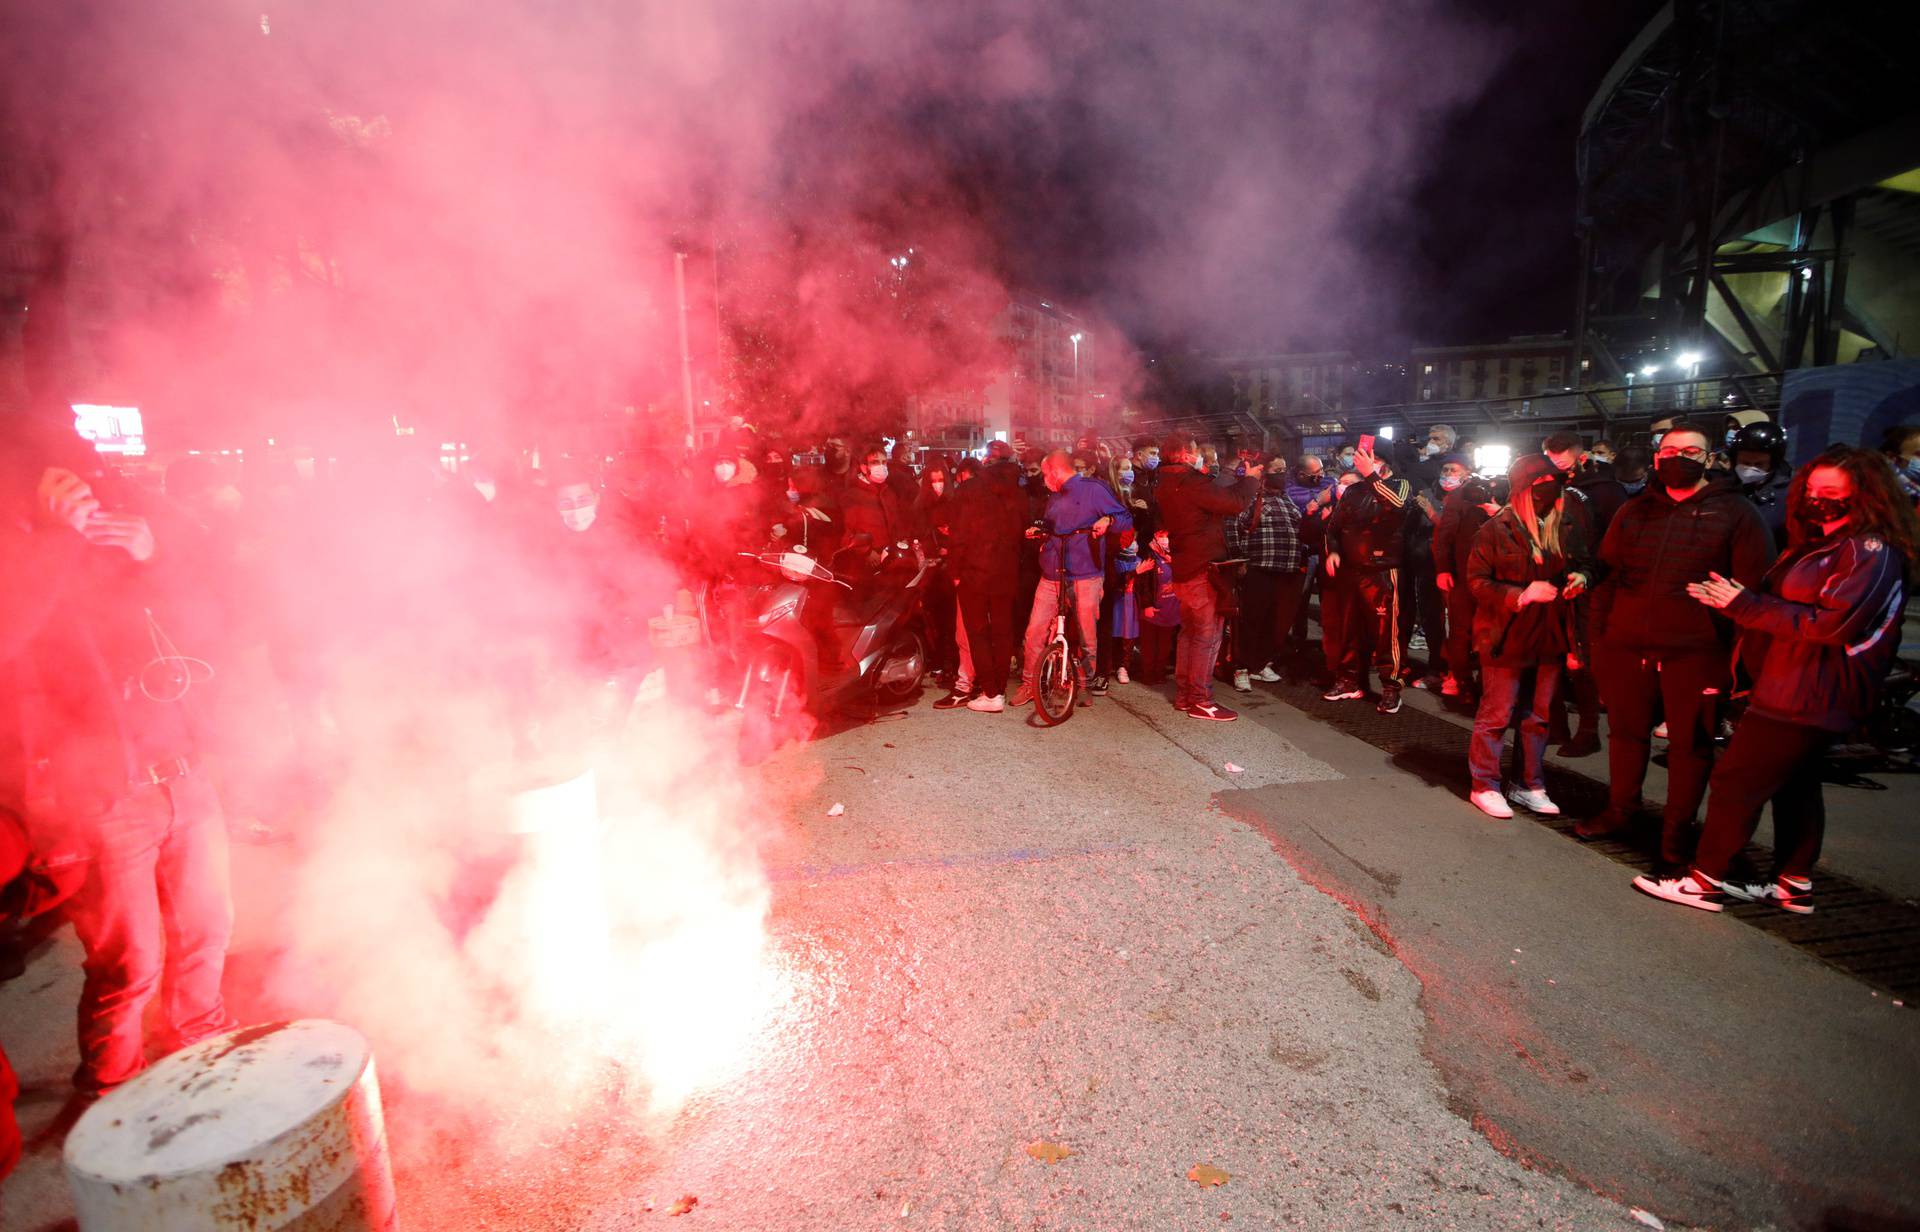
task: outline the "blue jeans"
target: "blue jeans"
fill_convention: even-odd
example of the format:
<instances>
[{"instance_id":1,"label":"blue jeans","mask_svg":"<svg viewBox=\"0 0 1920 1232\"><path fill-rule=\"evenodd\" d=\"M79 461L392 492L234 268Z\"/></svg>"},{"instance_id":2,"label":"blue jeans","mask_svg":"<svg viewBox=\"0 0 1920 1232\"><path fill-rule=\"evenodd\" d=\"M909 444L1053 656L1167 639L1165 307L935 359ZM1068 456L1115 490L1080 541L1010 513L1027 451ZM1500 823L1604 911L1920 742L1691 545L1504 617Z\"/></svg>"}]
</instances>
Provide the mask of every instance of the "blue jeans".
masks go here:
<instances>
[{"instance_id":1,"label":"blue jeans","mask_svg":"<svg viewBox=\"0 0 1920 1232\"><path fill-rule=\"evenodd\" d=\"M1051 640L1054 623L1060 611L1059 591L1063 584L1071 587L1075 629L1069 635L1077 638L1075 666L1081 681L1091 680L1093 674L1098 643L1097 631L1104 579L1096 577L1065 582L1042 578L1037 586L1024 640L1023 655L1023 685L1037 690L1039 662L1047 642Z\"/></svg>"},{"instance_id":2,"label":"blue jeans","mask_svg":"<svg viewBox=\"0 0 1920 1232\"><path fill-rule=\"evenodd\" d=\"M112 1088L144 1068L144 1010L157 991L162 996L165 1045L178 1048L229 1028L220 985L232 921L225 825L216 794L203 776L191 774L163 785L135 787L97 822L88 877L67 908L85 952L79 1011L80 1066L75 1083L84 1090Z\"/></svg>"},{"instance_id":3,"label":"blue jeans","mask_svg":"<svg viewBox=\"0 0 1920 1232\"><path fill-rule=\"evenodd\" d=\"M1543 763L1549 728L1548 713L1562 670L1560 662L1548 663L1529 668L1482 662L1482 691L1469 748L1469 765L1474 791L1499 790L1502 782L1501 764L1505 733L1519 703L1527 671L1534 673L1530 710L1520 720L1521 786L1529 790L1544 789Z\"/></svg>"},{"instance_id":4,"label":"blue jeans","mask_svg":"<svg viewBox=\"0 0 1920 1232\"><path fill-rule=\"evenodd\" d=\"M1175 667L1176 705L1184 707L1213 701L1212 675L1222 639L1224 623L1210 577L1204 572L1194 580L1174 582L1174 590L1180 601L1182 621L1176 643Z\"/></svg>"}]
</instances>

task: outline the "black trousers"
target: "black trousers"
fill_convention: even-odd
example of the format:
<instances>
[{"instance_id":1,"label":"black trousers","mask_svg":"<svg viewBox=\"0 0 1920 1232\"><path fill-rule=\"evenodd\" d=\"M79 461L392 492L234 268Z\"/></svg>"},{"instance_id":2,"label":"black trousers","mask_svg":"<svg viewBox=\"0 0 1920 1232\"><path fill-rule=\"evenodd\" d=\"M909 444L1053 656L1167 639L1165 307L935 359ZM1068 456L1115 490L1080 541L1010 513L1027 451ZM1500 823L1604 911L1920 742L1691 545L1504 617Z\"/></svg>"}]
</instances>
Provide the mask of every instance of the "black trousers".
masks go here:
<instances>
[{"instance_id":1,"label":"black trousers","mask_svg":"<svg viewBox=\"0 0 1920 1232\"><path fill-rule=\"evenodd\" d=\"M1143 683L1154 684L1163 682L1170 671L1175 643L1180 626L1161 626L1142 619L1140 626L1139 650L1140 654L1140 679Z\"/></svg>"},{"instance_id":2,"label":"black trousers","mask_svg":"<svg viewBox=\"0 0 1920 1232\"><path fill-rule=\"evenodd\" d=\"M1429 675L1436 675L1450 669L1451 664L1447 657L1448 646L1448 607L1446 593L1439 590L1433 565L1429 562L1415 571L1414 587L1418 610L1420 626L1428 646L1427 657L1427 670Z\"/></svg>"},{"instance_id":3,"label":"black trousers","mask_svg":"<svg viewBox=\"0 0 1920 1232\"><path fill-rule=\"evenodd\" d=\"M1285 659L1296 617L1304 603L1308 574L1248 567L1241 584L1241 613L1236 619L1237 632L1235 665L1240 669L1252 672Z\"/></svg>"},{"instance_id":4,"label":"black trousers","mask_svg":"<svg viewBox=\"0 0 1920 1232\"><path fill-rule=\"evenodd\" d=\"M1002 579L961 579L958 585L958 600L973 662L975 693L986 696L1000 696L1005 693L1014 646L1024 627L1015 623L1016 578Z\"/></svg>"},{"instance_id":5,"label":"black trousers","mask_svg":"<svg viewBox=\"0 0 1920 1232\"><path fill-rule=\"evenodd\" d=\"M928 638L929 668L936 673L955 671L958 665L958 652L955 628L957 609L957 594L953 578L943 569L936 569L929 577L924 600Z\"/></svg>"},{"instance_id":6,"label":"black trousers","mask_svg":"<svg viewBox=\"0 0 1920 1232\"><path fill-rule=\"evenodd\" d=\"M1474 687L1473 676L1474 659L1473 642L1473 624L1475 605L1471 590L1464 575L1456 575L1451 591L1445 592L1447 607L1446 623L1447 633L1445 653L1446 670L1459 684L1463 690L1471 691Z\"/></svg>"},{"instance_id":7,"label":"black trousers","mask_svg":"<svg viewBox=\"0 0 1920 1232\"><path fill-rule=\"evenodd\" d=\"M1663 814L1661 859L1673 864L1691 859L1691 827L1708 786L1715 716L1728 682L1727 653L1719 649L1659 654L1604 645L1595 647L1594 675L1600 682L1609 717L1609 807L1625 812L1635 806L1643 786L1651 750L1651 734L1662 713L1668 726L1668 792Z\"/></svg>"},{"instance_id":8,"label":"black trousers","mask_svg":"<svg viewBox=\"0 0 1920 1232\"><path fill-rule=\"evenodd\" d=\"M1327 647L1328 663L1337 680L1357 681L1364 687L1367 683L1369 655L1382 683L1403 681L1404 668L1399 631L1399 569L1368 571L1342 569L1331 581L1330 591L1339 591L1337 633Z\"/></svg>"},{"instance_id":9,"label":"black trousers","mask_svg":"<svg viewBox=\"0 0 1920 1232\"><path fill-rule=\"evenodd\" d=\"M1756 831L1762 807L1770 800L1773 806L1774 864L1770 877L1808 877L1821 852L1825 826L1822 774L1823 756L1838 733L1750 714L1741 721L1712 774L1706 821L1694 863L1698 870L1720 880Z\"/></svg>"}]
</instances>

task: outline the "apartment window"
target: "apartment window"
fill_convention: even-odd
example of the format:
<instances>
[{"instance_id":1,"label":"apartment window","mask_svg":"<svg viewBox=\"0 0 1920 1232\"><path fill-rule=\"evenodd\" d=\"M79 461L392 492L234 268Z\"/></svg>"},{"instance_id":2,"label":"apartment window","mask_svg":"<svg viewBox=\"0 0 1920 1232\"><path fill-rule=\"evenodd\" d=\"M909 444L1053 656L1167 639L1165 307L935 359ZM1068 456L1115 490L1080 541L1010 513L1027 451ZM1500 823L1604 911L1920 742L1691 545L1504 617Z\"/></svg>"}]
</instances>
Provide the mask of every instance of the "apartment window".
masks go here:
<instances>
[{"instance_id":1,"label":"apartment window","mask_svg":"<svg viewBox=\"0 0 1920 1232\"><path fill-rule=\"evenodd\" d=\"M1434 365L1430 363L1423 365L1423 375L1432 375L1434 371Z\"/></svg>"}]
</instances>

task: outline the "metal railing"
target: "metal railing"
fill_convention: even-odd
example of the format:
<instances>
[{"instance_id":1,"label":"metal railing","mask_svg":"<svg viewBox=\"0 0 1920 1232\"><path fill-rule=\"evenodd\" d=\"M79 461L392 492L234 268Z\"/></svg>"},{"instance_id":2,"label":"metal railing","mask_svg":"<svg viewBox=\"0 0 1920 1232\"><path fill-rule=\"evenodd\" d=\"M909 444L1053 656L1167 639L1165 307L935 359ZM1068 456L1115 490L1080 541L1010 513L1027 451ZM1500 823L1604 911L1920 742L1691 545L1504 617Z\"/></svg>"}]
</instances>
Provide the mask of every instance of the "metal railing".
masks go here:
<instances>
[{"instance_id":1,"label":"metal railing","mask_svg":"<svg viewBox=\"0 0 1920 1232\"><path fill-rule=\"evenodd\" d=\"M1610 427L1646 423L1673 416L1711 417L1751 408L1773 413L1780 407L1783 373L1775 371L1653 381L1499 398L1391 404L1343 411L1346 432L1371 431L1381 426L1419 428L1445 422L1460 429L1543 424ZM1286 417L1284 426L1323 434L1327 421L1325 414Z\"/></svg>"}]
</instances>

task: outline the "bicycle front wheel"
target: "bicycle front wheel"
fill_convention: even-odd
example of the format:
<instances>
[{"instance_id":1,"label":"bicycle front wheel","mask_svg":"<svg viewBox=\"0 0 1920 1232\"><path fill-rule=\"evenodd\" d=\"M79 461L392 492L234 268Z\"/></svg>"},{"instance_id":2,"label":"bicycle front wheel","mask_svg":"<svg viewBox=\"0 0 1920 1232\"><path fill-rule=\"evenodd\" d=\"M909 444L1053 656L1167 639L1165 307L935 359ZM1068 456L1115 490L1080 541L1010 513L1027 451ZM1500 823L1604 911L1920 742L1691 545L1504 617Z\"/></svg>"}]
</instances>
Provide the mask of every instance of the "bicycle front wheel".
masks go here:
<instances>
[{"instance_id":1,"label":"bicycle front wheel","mask_svg":"<svg viewBox=\"0 0 1920 1232\"><path fill-rule=\"evenodd\" d=\"M1048 648L1039 666L1035 693L1036 711L1046 725L1059 725L1073 714L1077 681L1073 666L1065 646L1057 642Z\"/></svg>"}]
</instances>

